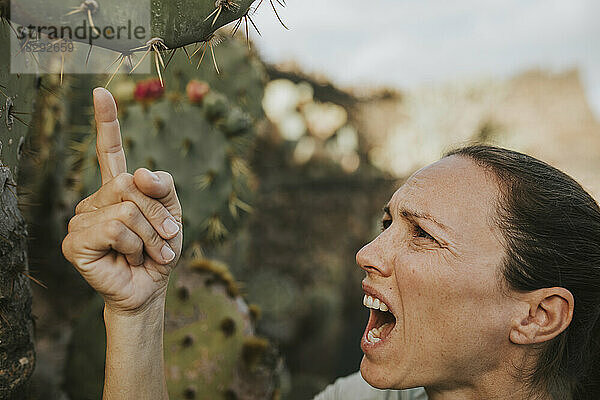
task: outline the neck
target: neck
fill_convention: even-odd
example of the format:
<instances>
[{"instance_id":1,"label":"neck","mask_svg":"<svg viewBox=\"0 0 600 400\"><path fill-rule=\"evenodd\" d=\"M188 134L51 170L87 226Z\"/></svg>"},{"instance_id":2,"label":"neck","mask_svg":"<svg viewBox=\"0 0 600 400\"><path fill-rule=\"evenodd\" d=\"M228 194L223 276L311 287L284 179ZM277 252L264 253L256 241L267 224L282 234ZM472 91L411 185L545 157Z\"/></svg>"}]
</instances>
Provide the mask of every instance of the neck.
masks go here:
<instances>
[{"instance_id":1,"label":"neck","mask_svg":"<svg viewBox=\"0 0 600 400\"><path fill-rule=\"evenodd\" d=\"M516 376L517 374L508 372L511 371L503 368L475 377L471 382L449 383L442 385L434 385L425 387L429 400L477 400L481 399L492 400L552 400L552 396L548 392L539 390L532 391Z\"/></svg>"},{"instance_id":2,"label":"neck","mask_svg":"<svg viewBox=\"0 0 600 400\"><path fill-rule=\"evenodd\" d=\"M431 388L427 387L426 390L429 400L478 400L482 399L491 400L527 400L552 400L551 396L547 393L537 393L532 396L531 392L526 390L522 387L518 387L513 390L506 388L501 388L495 387L491 388L477 387L461 387L442 389Z\"/></svg>"}]
</instances>

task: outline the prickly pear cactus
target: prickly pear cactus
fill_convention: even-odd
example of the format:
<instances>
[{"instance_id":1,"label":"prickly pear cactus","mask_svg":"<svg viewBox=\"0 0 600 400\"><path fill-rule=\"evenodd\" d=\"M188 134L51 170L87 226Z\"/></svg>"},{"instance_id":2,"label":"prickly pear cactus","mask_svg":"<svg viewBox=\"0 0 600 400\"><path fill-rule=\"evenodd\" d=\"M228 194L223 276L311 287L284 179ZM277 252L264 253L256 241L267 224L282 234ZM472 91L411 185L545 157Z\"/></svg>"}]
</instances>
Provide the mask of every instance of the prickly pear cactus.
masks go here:
<instances>
[{"instance_id":1,"label":"prickly pear cactus","mask_svg":"<svg viewBox=\"0 0 600 400\"><path fill-rule=\"evenodd\" d=\"M231 399L246 400L276 399L279 393L279 376L282 362L270 341L255 335L255 324L258 312L255 306L248 306L238 292L237 285L226 265L212 260L196 259L191 261L182 260L171 281L167 297L164 346L167 382L170 399L227 400ZM82 316L74 330L66 370L66 387L72 400L98 399L102 391L105 340L102 319L103 302L97 297Z\"/></svg>"},{"instance_id":2,"label":"prickly pear cactus","mask_svg":"<svg viewBox=\"0 0 600 400\"><path fill-rule=\"evenodd\" d=\"M251 210L248 202L251 195L253 176L245 160L254 136L251 117L229 102L224 96L209 89L206 84L198 81L189 81L187 87L187 94L176 92L163 93L159 82L152 80L139 82L134 94L138 101L128 102L119 101L121 127L128 164L131 168L145 167L154 170L166 170L174 176L180 201L184 210L184 223L186 227L185 248L194 243L205 245L218 243L238 227L242 216ZM80 149L83 156L81 178L83 193L89 193L96 189L100 181L94 148L95 140L92 136L88 141L81 144Z\"/></svg>"},{"instance_id":3,"label":"prickly pear cactus","mask_svg":"<svg viewBox=\"0 0 600 400\"><path fill-rule=\"evenodd\" d=\"M16 177L24 143L31 117L35 92L35 77L10 75L8 62L1 62L0 67L0 207L2 211L0 217L0 398L21 398L27 382L34 368L35 360L33 341L33 322L31 312L31 296L28 276L27 245L27 233L25 223L17 204L17 188ZM8 38L9 28L3 23L0 27L0 59L9 60Z\"/></svg>"},{"instance_id":4,"label":"prickly pear cactus","mask_svg":"<svg viewBox=\"0 0 600 400\"><path fill-rule=\"evenodd\" d=\"M219 262L204 259L189 262L173 281L167 300L165 348L166 373L170 396L174 399L238 399L243 400L273 399L277 394L277 381L278 360L275 351L266 339L255 336L254 327L256 310L250 308L238 294L237 286L227 267Z\"/></svg>"},{"instance_id":5,"label":"prickly pear cactus","mask_svg":"<svg viewBox=\"0 0 600 400\"><path fill-rule=\"evenodd\" d=\"M64 26L65 22L78 22L84 19L88 24L102 29L106 27L127 27L131 22L140 20L142 15L147 14L150 20L150 32L144 34L145 38L159 38L166 48L174 49L190 44L209 40L215 31L222 26L244 17L248 12L254 0L181 0L138 0L125 2L120 0L64 0L49 2L42 0L29 0L16 3L9 0L0 0L0 8L7 9L17 4L17 9L9 11L14 22L28 25L34 22L40 27L57 26ZM94 45L129 54L129 52L147 44L136 39L134 34L119 40L110 40L110 35L101 35L98 39L93 41ZM89 38L80 39L75 34L72 40L88 42Z\"/></svg>"},{"instance_id":6,"label":"prickly pear cactus","mask_svg":"<svg viewBox=\"0 0 600 400\"><path fill-rule=\"evenodd\" d=\"M201 79L209 84L215 90L223 94L231 101L256 119L261 119L264 115L262 104L267 77L264 64L253 51L249 51L245 41L240 39L233 39L224 41L214 48L215 60L219 70L219 74L206 54L198 68L201 55L199 51L190 61L182 54L175 55L163 73L165 84L168 89L175 89L184 90L188 82L193 79Z\"/></svg>"}]
</instances>

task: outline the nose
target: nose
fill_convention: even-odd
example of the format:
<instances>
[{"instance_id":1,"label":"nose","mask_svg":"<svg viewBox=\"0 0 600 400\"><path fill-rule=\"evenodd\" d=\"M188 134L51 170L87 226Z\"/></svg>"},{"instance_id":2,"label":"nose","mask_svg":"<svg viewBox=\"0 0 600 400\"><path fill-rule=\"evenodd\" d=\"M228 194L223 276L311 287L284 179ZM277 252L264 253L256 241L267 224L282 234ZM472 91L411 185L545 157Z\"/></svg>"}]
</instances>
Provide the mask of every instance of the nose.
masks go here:
<instances>
[{"instance_id":1,"label":"nose","mask_svg":"<svg viewBox=\"0 0 600 400\"><path fill-rule=\"evenodd\" d=\"M384 249L381 247L382 243L378 242L381 236L362 247L356 254L356 264L362 269L367 272L368 275L375 274L386 277L391 275L391 266L386 261L384 256L385 254Z\"/></svg>"}]
</instances>

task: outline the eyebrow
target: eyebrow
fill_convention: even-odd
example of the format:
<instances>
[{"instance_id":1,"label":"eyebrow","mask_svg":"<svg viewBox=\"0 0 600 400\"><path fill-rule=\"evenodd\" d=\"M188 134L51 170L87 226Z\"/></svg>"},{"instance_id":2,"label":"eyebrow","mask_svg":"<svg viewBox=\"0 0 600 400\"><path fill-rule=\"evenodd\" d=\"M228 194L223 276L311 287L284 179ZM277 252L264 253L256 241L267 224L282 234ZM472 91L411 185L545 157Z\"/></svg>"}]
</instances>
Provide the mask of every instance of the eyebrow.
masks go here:
<instances>
[{"instance_id":1,"label":"eyebrow","mask_svg":"<svg viewBox=\"0 0 600 400\"><path fill-rule=\"evenodd\" d=\"M398 210L401 215L405 217L411 217L421 219L426 219L431 221L437 225L441 228L448 232L454 232L451 228L444 224L438 221L431 215L427 213L419 211L406 208L399 208ZM383 210L387 215L391 216L390 206L384 206Z\"/></svg>"}]
</instances>

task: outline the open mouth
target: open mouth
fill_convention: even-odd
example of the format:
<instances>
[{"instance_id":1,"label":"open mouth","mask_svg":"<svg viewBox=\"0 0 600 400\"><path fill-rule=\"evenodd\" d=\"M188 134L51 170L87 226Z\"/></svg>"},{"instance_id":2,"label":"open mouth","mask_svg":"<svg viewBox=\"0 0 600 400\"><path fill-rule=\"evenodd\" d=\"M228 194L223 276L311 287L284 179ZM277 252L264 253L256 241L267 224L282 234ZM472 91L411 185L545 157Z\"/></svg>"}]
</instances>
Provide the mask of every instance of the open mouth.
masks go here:
<instances>
[{"instance_id":1,"label":"open mouth","mask_svg":"<svg viewBox=\"0 0 600 400\"><path fill-rule=\"evenodd\" d=\"M375 345L385 341L385 340L396 324L396 319L393 313L389 311L389 307L380 299L369 294L365 294L363 300L363 304L370 309L370 316L362 339L369 345Z\"/></svg>"}]
</instances>

